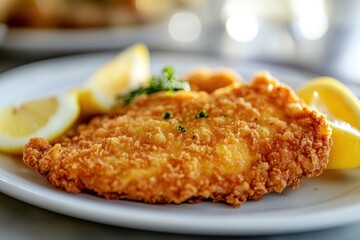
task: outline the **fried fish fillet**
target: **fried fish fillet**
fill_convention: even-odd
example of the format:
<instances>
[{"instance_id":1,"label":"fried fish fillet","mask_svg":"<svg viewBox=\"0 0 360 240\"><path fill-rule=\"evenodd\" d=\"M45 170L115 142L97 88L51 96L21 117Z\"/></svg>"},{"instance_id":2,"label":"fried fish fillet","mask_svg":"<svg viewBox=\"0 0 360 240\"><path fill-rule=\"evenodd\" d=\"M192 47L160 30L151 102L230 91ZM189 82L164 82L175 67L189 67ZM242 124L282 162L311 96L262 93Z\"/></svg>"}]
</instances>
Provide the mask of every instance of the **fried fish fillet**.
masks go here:
<instances>
[{"instance_id":1,"label":"fried fish fillet","mask_svg":"<svg viewBox=\"0 0 360 240\"><path fill-rule=\"evenodd\" d=\"M72 193L90 192L109 199L126 199L154 203L168 203L197 202L208 199L217 202L225 202L237 208L248 199L258 200L265 194L272 192L282 192L286 187L295 188L299 187L301 178L319 176L327 165L331 142L331 130L324 115L304 104L289 87L282 84L266 72L258 73L249 84L241 82L229 73L214 75L198 72L189 76L190 85L199 91L179 91L170 96L164 92L138 97L130 106L121 106L113 114L95 117L87 124L81 125L52 144L41 138L34 138L29 141L24 150L23 159L25 163L47 178L52 185ZM200 112L206 113L199 117Z\"/></svg>"}]
</instances>

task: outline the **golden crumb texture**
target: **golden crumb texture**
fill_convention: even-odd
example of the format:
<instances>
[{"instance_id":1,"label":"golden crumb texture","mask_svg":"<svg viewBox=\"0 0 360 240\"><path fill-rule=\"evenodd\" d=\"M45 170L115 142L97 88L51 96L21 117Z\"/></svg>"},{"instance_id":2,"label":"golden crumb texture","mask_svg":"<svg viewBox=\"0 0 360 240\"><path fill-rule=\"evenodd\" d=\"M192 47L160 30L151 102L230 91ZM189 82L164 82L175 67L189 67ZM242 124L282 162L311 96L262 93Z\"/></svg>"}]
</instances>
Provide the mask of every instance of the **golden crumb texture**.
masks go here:
<instances>
[{"instance_id":1,"label":"golden crumb texture","mask_svg":"<svg viewBox=\"0 0 360 240\"><path fill-rule=\"evenodd\" d=\"M119 106L111 114L95 117L88 122L80 125L52 143L40 138L33 138L27 144L23 153L24 162L46 178L52 185L71 193L87 192L109 199L125 199L157 204L173 203L178 204L185 202L193 203L205 200L227 203L237 208L247 200L257 200L267 193L274 192L281 193L286 187L295 188L300 187L300 182L303 177L312 177L320 175L327 165L331 144L331 130L324 115L303 103L288 86L281 83L265 71L257 73L249 83L244 83L237 74L229 70L213 72L203 69L190 73L187 77L193 91L178 91L171 94L164 92L141 96L128 106Z\"/></svg>"}]
</instances>

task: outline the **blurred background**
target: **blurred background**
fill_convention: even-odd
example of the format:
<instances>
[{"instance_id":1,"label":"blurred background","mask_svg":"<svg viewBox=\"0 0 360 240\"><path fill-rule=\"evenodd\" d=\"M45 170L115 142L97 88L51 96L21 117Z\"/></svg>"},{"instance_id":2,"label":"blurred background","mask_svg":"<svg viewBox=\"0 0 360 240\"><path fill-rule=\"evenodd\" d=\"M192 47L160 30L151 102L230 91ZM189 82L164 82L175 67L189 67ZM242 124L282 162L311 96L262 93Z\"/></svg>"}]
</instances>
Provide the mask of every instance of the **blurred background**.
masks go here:
<instances>
[{"instance_id":1,"label":"blurred background","mask_svg":"<svg viewBox=\"0 0 360 240\"><path fill-rule=\"evenodd\" d=\"M312 72L318 75L330 75L356 87L360 82L360 23L360 0L231 0L80 0L0 0L0 66L2 71L27 62L64 55L109 50L119 50L136 42L145 42L152 51L177 51L204 54L229 58L244 59L283 65Z\"/></svg>"}]
</instances>

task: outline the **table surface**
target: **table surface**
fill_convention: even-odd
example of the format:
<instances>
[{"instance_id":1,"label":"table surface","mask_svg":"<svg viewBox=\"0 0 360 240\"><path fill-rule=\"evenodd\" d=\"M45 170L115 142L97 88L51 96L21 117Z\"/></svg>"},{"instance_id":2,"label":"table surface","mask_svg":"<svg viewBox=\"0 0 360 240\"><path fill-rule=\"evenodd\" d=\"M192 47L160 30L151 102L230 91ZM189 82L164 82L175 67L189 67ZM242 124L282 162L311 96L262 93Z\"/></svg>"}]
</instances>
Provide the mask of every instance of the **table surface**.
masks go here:
<instances>
[{"instance_id":1,"label":"table surface","mask_svg":"<svg viewBox=\"0 0 360 240\"><path fill-rule=\"evenodd\" d=\"M184 239L188 238L195 239L257 239L292 239L296 240L305 239L315 239L319 240L324 239L328 240L337 239L359 239L360 233L360 222L340 227L325 230L302 233L280 235L258 236L240 236L226 237L204 236L198 236L175 234L146 231L118 227L96 223L74 218L56 213L33 206L8 196L0 192L0 239L40 239L44 238L55 239L128 239ZM20 61L10 56L5 57L0 53L0 73L4 71L25 63L30 60L24 60Z\"/></svg>"}]
</instances>

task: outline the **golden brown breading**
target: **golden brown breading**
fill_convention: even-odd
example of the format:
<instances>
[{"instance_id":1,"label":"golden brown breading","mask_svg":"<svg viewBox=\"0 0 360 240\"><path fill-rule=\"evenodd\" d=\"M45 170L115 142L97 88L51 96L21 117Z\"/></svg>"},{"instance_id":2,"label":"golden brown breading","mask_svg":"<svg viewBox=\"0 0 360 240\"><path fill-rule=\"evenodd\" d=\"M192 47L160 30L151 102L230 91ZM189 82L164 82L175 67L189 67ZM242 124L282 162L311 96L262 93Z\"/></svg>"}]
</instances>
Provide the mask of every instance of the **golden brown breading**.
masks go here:
<instances>
[{"instance_id":1,"label":"golden brown breading","mask_svg":"<svg viewBox=\"0 0 360 240\"><path fill-rule=\"evenodd\" d=\"M210 93L218 89L241 81L241 77L235 72L231 69L226 69L226 68L216 71L212 72L211 70L206 68L198 69L191 72L186 78L189 83L190 87L192 91L204 91Z\"/></svg>"},{"instance_id":2,"label":"golden brown breading","mask_svg":"<svg viewBox=\"0 0 360 240\"><path fill-rule=\"evenodd\" d=\"M163 92L151 95L138 97L129 107L119 107L114 114L92 118L89 124L80 125L76 130L61 138L53 145L40 138L31 139L24 150L24 162L46 177L52 185L73 193L84 191L90 191L109 199L127 199L153 203L168 203L197 202L208 198L216 202L222 201L237 207L248 199L259 199L265 194L271 192L281 192L287 187L294 188L298 187L303 176L311 177L320 175L327 164L331 142L331 129L323 115L300 101L290 88L280 83L267 73L263 72L258 74L249 84L231 81L230 85L208 93L203 91L195 92L179 91L170 96ZM204 118L194 118L204 109L209 116ZM171 119L164 119L165 112L171 112ZM201 77L195 81L201 83ZM181 124L185 129L178 128Z\"/></svg>"}]
</instances>

